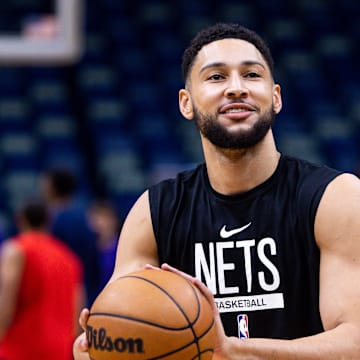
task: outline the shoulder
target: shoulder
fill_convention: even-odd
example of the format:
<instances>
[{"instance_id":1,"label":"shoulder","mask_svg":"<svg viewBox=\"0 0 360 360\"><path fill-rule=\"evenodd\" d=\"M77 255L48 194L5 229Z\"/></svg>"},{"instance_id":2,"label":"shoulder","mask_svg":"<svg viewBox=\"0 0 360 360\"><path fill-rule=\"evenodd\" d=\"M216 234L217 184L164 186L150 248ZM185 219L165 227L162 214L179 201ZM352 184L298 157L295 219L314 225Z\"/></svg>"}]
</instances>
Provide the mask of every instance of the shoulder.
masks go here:
<instances>
[{"instance_id":1,"label":"shoulder","mask_svg":"<svg viewBox=\"0 0 360 360\"><path fill-rule=\"evenodd\" d=\"M333 211L340 212L339 206L343 205L347 205L340 210L343 211L348 212L350 208L356 207L356 208L360 207L360 179L356 176L352 174L348 173L343 173L333 179L328 185L325 191L321 202L323 210L329 210L333 209Z\"/></svg>"},{"instance_id":2,"label":"shoulder","mask_svg":"<svg viewBox=\"0 0 360 360\"><path fill-rule=\"evenodd\" d=\"M324 178L332 179L342 173L342 172L328 166L314 163L310 161L286 155L282 155L281 162L281 166L283 171L289 172L291 174L297 174L300 178L307 179L319 178L321 182Z\"/></svg>"},{"instance_id":3,"label":"shoulder","mask_svg":"<svg viewBox=\"0 0 360 360\"><path fill-rule=\"evenodd\" d=\"M201 181L202 175L206 169L204 164L200 164L195 168L182 171L178 173L175 177L162 180L156 184L152 185L149 189L149 193L150 197L154 194L159 194L157 193L163 192L167 193L172 191L174 191L180 187L188 187L192 185L197 182Z\"/></svg>"},{"instance_id":4,"label":"shoulder","mask_svg":"<svg viewBox=\"0 0 360 360\"><path fill-rule=\"evenodd\" d=\"M170 215L170 211L181 205L181 202L185 201L195 193L203 190L204 186L203 175L206 170L205 165L202 164L193 169L180 172L175 177L164 180L155 185L151 186L148 191L148 199L153 219L157 213L158 214L163 213L161 217Z\"/></svg>"},{"instance_id":5,"label":"shoulder","mask_svg":"<svg viewBox=\"0 0 360 360\"><path fill-rule=\"evenodd\" d=\"M283 156L282 167L283 173L285 173L286 181L295 184L298 188L300 198L307 198L311 199L315 196L321 197L329 184L342 174L342 172L327 166L313 163L306 160L288 156Z\"/></svg>"},{"instance_id":6,"label":"shoulder","mask_svg":"<svg viewBox=\"0 0 360 360\"><path fill-rule=\"evenodd\" d=\"M8 256L15 256L18 254L22 253L22 247L20 243L13 238L8 238L10 239L5 240L0 249L2 255L5 254Z\"/></svg>"},{"instance_id":7,"label":"shoulder","mask_svg":"<svg viewBox=\"0 0 360 360\"><path fill-rule=\"evenodd\" d=\"M360 179L353 174L343 173L332 180L327 186L321 199L316 217L315 229L319 245L330 245L332 240L344 245L347 240L358 239L360 235L360 223L359 219L360 207Z\"/></svg>"},{"instance_id":8,"label":"shoulder","mask_svg":"<svg viewBox=\"0 0 360 360\"><path fill-rule=\"evenodd\" d=\"M150 213L149 196L149 190L146 190L140 195L133 205L128 214L124 222L122 233L127 228L129 223L131 223L135 230L139 226L143 225L145 223L150 223L151 221Z\"/></svg>"},{"instance_id":9,"label":"shoulder","mask_svg":"<svg viewBox=\"0 0 360 360\"><path fill-rule=\"evenodd\" d=\"M288 189L289 196L292 196L292 201L299 206L302 212L301 214L302 218L310 218L312 222L315 220L315 216L318 210L319 204L328 186L337 178L343 174L339 171L324 165L316 164L299 158L288 156L282 156L280 166L281 174L279 184L283 189Z\"/></svg>"},{"instance_id":10,"label":"shoulder","mask_svg":"<svg viewBox=\"0 0 360 360\"><path fill-rule=\"evenodd\" d=\"M196 166L196 167L188 169L183 169L185 170L179 172L175 175L172 177L166 178L152 186L153 187L157 187L165 185L169 185L180 182L185 182L185 183L194 179L201 175L202 171L206 168L205 164L200 164Z\"/></svg>"},{"instance_id":11,"label":"shoulder","mask_svg":"<svg viewBox=\"0 0 360 360\"><path fill-rule=\"evenodd\" d=\"M337 213L344 212L348 212L352 209L356 208L360 208L360 179L356 176L352 174L348 173L343 173L332 180L327 187L324 193L322 201L321 200L323 210L333 211ZM341 206L345 206L342 209Z\"/></svg>"},{"instance_id":12,"label":"shoulder","mask_svg":"<svg viewBox=\"0 0 360 360\"><path fill-rule=\"evenodd\" d=\"M23 262L25 257L25 253L24 250L20 244L13 239L7 239L2 245L0 251L0 261L5 268L8 264L15 265Z\"/></svg>"}]
</instances>

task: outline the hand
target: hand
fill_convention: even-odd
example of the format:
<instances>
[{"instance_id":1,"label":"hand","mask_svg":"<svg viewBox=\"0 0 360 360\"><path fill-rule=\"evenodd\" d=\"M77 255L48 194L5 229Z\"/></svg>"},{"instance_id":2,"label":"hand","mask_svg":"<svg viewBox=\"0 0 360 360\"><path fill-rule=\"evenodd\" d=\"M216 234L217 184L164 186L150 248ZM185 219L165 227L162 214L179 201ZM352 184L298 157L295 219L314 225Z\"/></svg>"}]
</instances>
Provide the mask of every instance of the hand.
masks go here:
<instances>
[{"instance_id":1,"label":"hand","mask_svg":"<svg viewBox=\"0 0 360 360\"><path fill-rule=\"evenodd\" d=\"M215 322L216 330L216 344L214 353L213 360L220 360L229 359L226 355L226 348L229 341L232 341L226 335L222 324L220 314L216 306L213 295L209 288L204 285L200 280L175 268L174 268L167 264L162 264L161 269L165 270L170 271L179 275L188 280L196 286L201 291L208 301L212 308ZM150 269L151 267L146 266Z\"/></svg>"},{"instance_id":2,"label":"hand","mask_svg":"<svg viewBox=\"0 0 360 360\"><path fill-rule=\"evenodd\" d=\"M90 357L88 353L88 345L86 337L85 328L86 330L86 325L89 315L89 310L84 308L81 312L79 319L79 322L81 326L84 331L81 335L78 336L73 345L73 352L74 360L90 360Z\"/></svg>"}]
</instances>

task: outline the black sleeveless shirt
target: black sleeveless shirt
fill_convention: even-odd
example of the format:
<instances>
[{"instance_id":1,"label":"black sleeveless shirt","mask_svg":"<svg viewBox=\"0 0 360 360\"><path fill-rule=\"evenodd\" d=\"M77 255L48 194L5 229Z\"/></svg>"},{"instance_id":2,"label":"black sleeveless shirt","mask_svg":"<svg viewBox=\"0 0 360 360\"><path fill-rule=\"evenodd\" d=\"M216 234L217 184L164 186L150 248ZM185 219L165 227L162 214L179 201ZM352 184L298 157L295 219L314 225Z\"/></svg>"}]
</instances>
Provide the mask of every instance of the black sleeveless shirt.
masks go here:
<instances>
[{"instance_id":1,"label":"black sleeveless shirt","mask_svg":"<svg viewBox=\"0 0 360 360\"><path fill-rule=\"evenodd\" d=\"M199 165L196 169L180 173L176 178L163 181L149 189L149 200L154 233L157 241L159 261L167 263L199 278L213 291L216 303L221 315L226 334L230 336L244 336L257 337L289 339L312 335L323 331L319 310L319 250L314 239L314 220L320 200L328 184L341 173L324 166L318 166L302 160L282 155L276 170L269 179L250 191L232 196L225 196L214 191L210 186L205 164Z\"/></svg>"}]
</instances>

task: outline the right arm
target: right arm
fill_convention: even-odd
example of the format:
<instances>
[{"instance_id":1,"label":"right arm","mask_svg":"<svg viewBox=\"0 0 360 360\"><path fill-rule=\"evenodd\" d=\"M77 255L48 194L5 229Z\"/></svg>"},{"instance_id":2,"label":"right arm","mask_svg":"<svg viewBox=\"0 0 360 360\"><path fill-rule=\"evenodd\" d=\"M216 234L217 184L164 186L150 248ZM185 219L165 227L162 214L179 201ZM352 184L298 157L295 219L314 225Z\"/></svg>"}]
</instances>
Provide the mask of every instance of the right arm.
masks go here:
<instances>
[{"instance_id":1,"label":"right arm","mask_svg":"<svg viewBox=\"0 0 360 360\"><path fill-rule=\"evenodd\" d=\"M138 199L129 213L124 223L120 236L118 244L115 266L113 274L109 282L127 273L141 269L147 264L158 266L157 246L153 229L150 210L148 191L146 191Z\"/></svg>"},{"instance_id":2,"label":"right arm","mask_svg":"<svg viewBox=\"0 0 360 360\"><path fill-rule=\"evenodd\" d=\"M21 283L25 260L24 254L13 240L8 240L3 245L0 252L0 305L1 303L0 312L0 342L11 325L15 314L16 306Z\"/></svg>"},{"instance_id":3,"label":"right arm","mask_svg":"<svg viewBox=\"0 0 360 360\"><path fill-rule=\"evenodd\" d=\"M147 264L158 266L157 247L152 225L150 210L148 191L145 191L138 199L130 211L123 225L119 239L115 264L114 271L109 281L109 283L121 276L133 271L141 269ZM87 343L85 340L85 332L76 339L74 346L74 360L90 360L87 350ZM89 312L86 308L81 312L80 323L84 330Z\"/></svg>"}]
</instances>

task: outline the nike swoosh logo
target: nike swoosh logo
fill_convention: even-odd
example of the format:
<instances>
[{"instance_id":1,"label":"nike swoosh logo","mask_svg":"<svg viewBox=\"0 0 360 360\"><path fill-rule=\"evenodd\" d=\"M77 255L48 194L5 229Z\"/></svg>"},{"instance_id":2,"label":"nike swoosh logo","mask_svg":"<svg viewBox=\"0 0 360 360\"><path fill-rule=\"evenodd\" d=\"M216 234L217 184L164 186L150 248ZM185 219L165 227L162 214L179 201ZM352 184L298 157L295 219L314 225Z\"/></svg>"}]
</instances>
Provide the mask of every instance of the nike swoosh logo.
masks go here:
<instances>
[{"instance_id":1,"label":"nike swoosh logo","mask_svg":"<svg viewBox=\"0 0 360 360\"><path fill-rule=\"evenodd\" d=\"M251 222L248 223L248 224L239 228L237 228L230 230L226 230L226 225L223 226L220 231L220 237L225 238L225 239L230 237L243 231L248 228L251 224Z\"/></svg>"}]
</instances>

